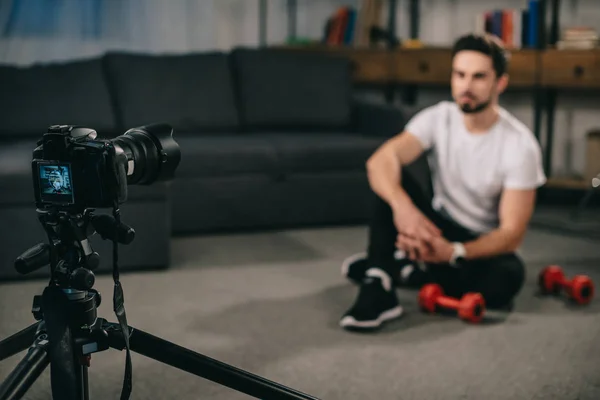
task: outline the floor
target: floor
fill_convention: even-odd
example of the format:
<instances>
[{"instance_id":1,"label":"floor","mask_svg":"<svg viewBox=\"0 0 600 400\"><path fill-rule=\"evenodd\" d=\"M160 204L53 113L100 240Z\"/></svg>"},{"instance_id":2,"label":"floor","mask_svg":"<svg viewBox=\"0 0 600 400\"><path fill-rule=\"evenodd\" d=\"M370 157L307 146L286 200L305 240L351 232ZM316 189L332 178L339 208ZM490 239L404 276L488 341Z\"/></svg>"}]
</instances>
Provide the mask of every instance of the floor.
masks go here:
<instances>
[{"instance_id":1,"label":"floor","mask_svg":"<svg viewBox=\"0 0 600 400\"><path fill-rule=\"evenodd\" d=\"M527 237L521 253L528 264L528 281L511 313L489 313L483 325L469 325L451 316L423 315L416 308L416 291L400 290L399 295L407 314L376 334L349 333L338 328L338 319L354 299L357 289L340 276L340 262L349 254L364 250L366 231L365 227L344 227L182 238L173 239L173 267L167 271L122 274L127 314L130 325L205 355L322 399L599 399L600 393L600 299L585 307L575 307L563 298L545 298L537 295L536 276L541 267L551 263L563 266L569 275L584 273L600 282L600 245L592 240L533 230ZM249 396L133 353L134 385L131 399L245 399ZM44 288L43 280L0 285L0 339L32 323L30 299ZM123 378L125 353L114 350L94 354L90 371L91 399L118 399ZM104 295L99 314L113 322L111 276L100 276L95 287ZM50 399L50 376L48 368L27 394L27 400ZM0 363L0 381L16 365L21 356L14 356Z\"/></svg>"}]
</instances>

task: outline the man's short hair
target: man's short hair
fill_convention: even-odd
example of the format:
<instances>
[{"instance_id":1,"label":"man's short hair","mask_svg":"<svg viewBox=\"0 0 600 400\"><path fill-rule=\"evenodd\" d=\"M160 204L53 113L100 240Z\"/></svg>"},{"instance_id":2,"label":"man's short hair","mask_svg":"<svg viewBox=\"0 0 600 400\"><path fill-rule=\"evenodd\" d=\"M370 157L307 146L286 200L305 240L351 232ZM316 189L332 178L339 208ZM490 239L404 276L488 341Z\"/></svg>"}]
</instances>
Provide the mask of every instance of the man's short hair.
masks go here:
<instances>
[{"instance_id":1,"label":"man's short hair","mask_svg":"<svg viewBox=\"0 0 600 400\"><path fill-rule=\"evenodd\" d=\"M509 51L506 51L502 42L498 37L490 34L467 34L457 39L452 50L452 59L458 52L466 50L479 52L491 57L494 69L498 77L504 75L507 71L510 55Z\"/></svg>"}]
</instances>

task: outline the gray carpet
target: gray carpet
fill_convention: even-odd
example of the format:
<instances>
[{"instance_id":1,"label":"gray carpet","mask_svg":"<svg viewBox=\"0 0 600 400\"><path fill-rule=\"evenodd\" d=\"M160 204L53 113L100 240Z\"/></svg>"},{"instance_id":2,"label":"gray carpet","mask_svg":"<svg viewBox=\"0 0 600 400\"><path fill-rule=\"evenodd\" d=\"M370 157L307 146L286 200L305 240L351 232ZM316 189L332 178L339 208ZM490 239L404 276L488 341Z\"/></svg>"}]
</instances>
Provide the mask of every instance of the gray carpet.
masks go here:
<instances>
[{"instance_id":1,"label":"gray carpet","mask_svg":"<svg viewBox=\"0 0 600 400\"><path fill-rule=\"evenodd\" d=\"M512 313L491 313L483 325L468 325L453 317L424 315L417 311L414 291L398 291L407 314L377 334L348 333L338 328L338 318L354 299L356 289L339 276L340 261L349 254L364 249L366 228L301 229L294 231L174 239L173 267L170 271L123 274L122 279L125 289L128 318L131 325L206 355L324 399L599 399L600 392L600 299L585 307L573 307L562 299L536 297L535 279L540 268L549 263L561 264L569 273L587 273L600 283L600 246L593 242L534 231L528 235L522 253L529 265L528 280ZM134 353L134 389L131 399L240 399L249 397ZM0 339L31 323L31 297L42 289L44 281L0 285ZM90 388L93 399L117 399L122 382L125 354L111 350L93 355L90 373ZM96 287L105 295L100 314L114 322L110 276L99 277ZM27 399L50 399L49 369L29 392ZM16 356L0 363L0 379L4 378L21 357Z\"/></svg>"},{"instance_id":2,"label":"gray carpet","mask_svg":"<svg viewBox=\"0 0 600 400\"><path fill-rule=\"evenodd\" d=\"M556 206L545 206L537 210L531 222L532 227L546 231L564 235L569 235L573 237L584 238L600 242L600 215L597 207L593 208L585 208L580 210L577 208L573 208L568 212L564 207Z\"/></svg>"}]
</instances>

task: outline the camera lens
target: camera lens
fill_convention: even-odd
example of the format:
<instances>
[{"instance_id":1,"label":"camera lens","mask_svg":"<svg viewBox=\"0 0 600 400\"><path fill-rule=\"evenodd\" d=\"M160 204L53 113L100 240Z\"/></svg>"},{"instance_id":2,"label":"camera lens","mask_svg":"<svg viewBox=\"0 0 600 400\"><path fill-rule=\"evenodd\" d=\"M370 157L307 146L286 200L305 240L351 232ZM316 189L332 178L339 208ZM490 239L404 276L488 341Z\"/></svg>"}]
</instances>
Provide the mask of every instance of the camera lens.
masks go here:
<instances>
[{"instance_id":1,"label":"camera lens","mask_svg":"<svg viewBox=\"0 0 600 400\"><path fill-rule=\"evenodd\" d=\"M127 185L149 185L154 182L172 179L181 159L180 148L172 136L173 132L172 127L166 124L153 124L130 129L120 136L111 140L116 147L121 149L127 157L127 164L124 168L127 172Z\"/></svg>"}]
</instances>

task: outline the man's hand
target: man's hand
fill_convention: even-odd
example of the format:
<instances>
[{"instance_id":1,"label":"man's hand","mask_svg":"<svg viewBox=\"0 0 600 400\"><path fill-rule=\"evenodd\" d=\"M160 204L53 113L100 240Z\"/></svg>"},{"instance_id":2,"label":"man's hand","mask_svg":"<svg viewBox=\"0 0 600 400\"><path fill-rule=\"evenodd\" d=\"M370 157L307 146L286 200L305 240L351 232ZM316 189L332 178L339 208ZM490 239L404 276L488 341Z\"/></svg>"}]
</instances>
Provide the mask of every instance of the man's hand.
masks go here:
<instances>
[{"instance_id":1,"label":"man's hand","mask_svg":"<svg viewBox=\"0 0 600 400\"><path fill-rule=\"evenodd\" d=\"M434 237L429 241L420 243L416 240L408 237L400 233L397 238L396 246L405 251L411 260L435 264L446 263L450 262L454 250L452 245L448 240L441 236ZM418 252L414 249L419 249Z\"/></svg>"},{"instance_id":2,"label":"man's hand","mask_svg":"<svg viewBox=\"0 0 600 400\"><path fill-rule=\"evenodd\" d=\"M404 250L408 253L413 250L422 253L426 251L427 243L437 237L441 237L441 230L434 224L415 206L410 201L405 201L398 206L393 208L393 213L394 223L398 231L404 238L405 245L412 250Z\"/></svg>"}]
</instances>

